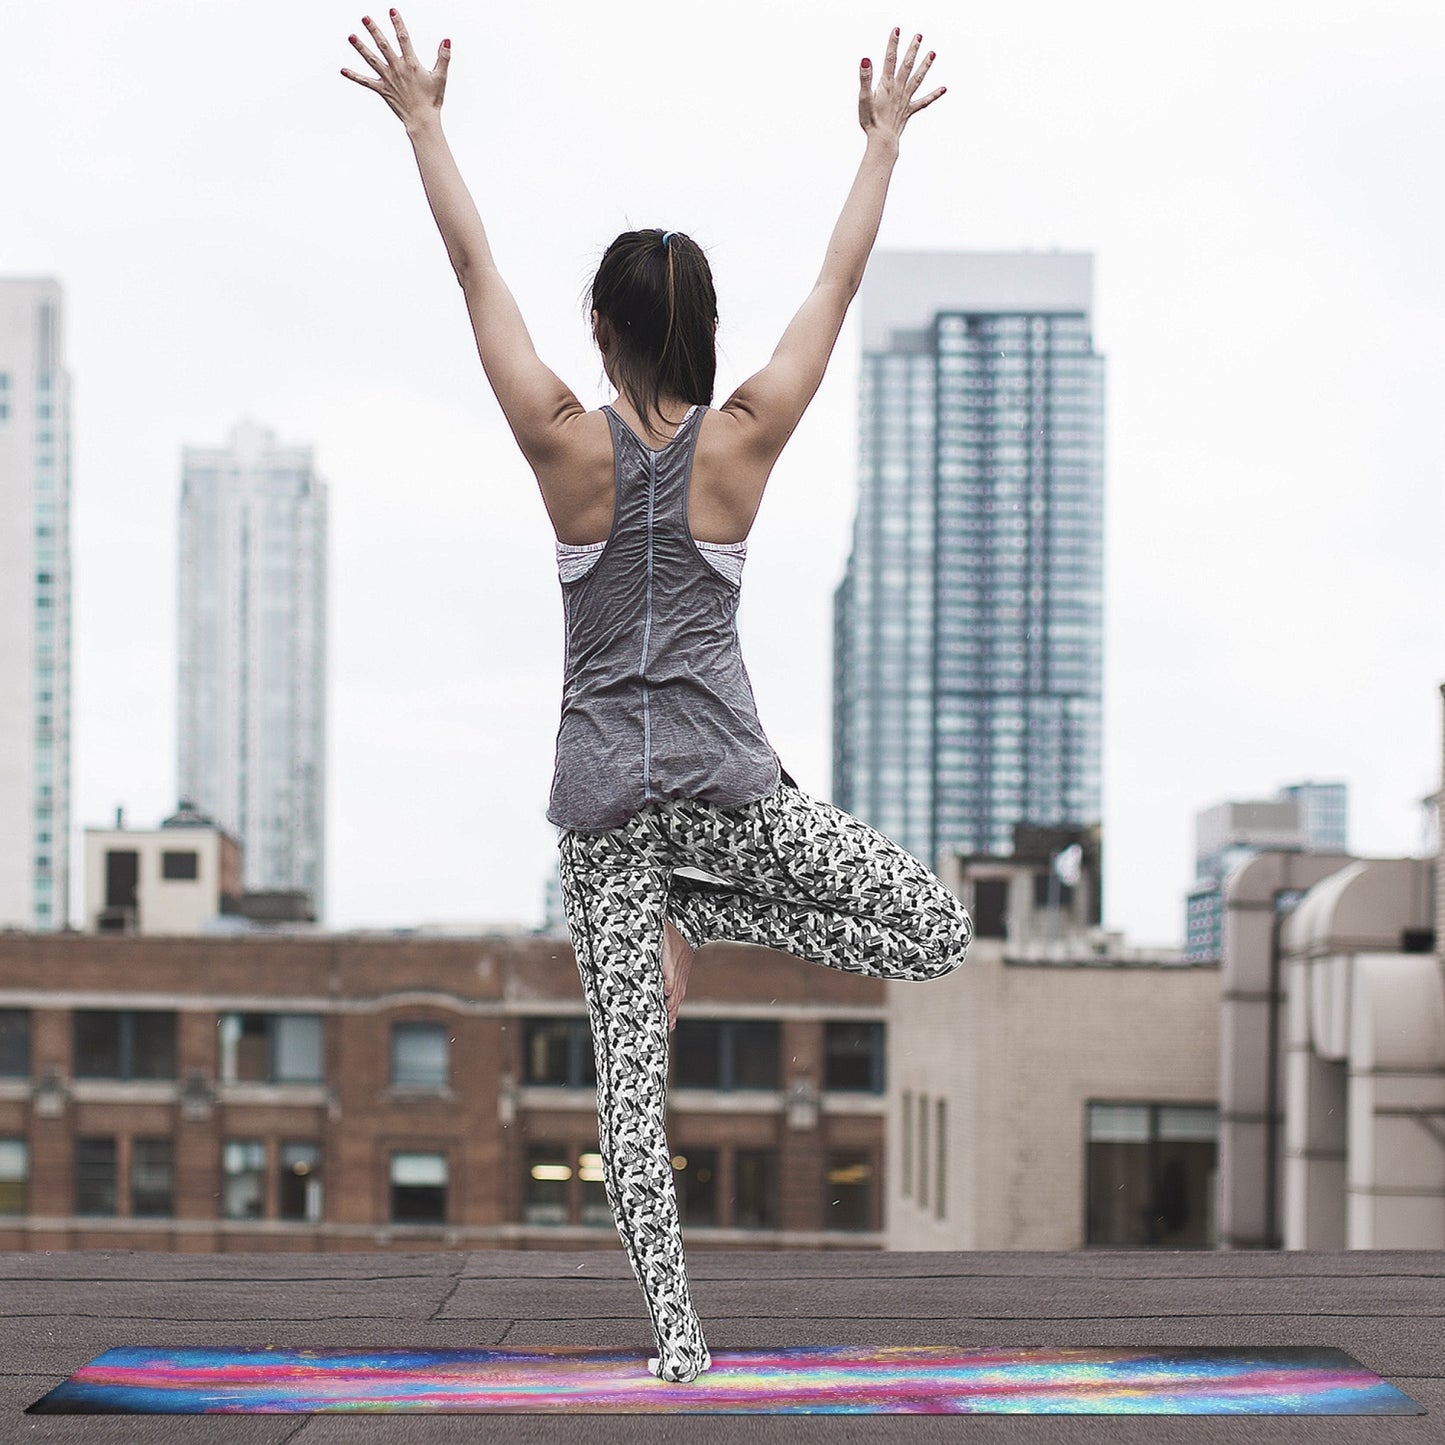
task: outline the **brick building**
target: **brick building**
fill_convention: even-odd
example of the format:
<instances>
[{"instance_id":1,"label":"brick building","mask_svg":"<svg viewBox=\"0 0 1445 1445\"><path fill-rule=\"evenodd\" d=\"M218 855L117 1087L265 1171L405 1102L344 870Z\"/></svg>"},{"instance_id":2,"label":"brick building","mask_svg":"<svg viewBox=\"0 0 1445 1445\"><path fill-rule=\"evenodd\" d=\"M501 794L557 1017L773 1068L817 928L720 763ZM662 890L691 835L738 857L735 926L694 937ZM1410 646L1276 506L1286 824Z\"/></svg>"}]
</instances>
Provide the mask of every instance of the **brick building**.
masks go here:
<instances>
[{"instance_id":1,"label":"brick building","mask_svg":"<svg viewBox=\"0 0 1445 1445\"><path fill-rule=\"evenodd\" d=\"M89 934L0 933L0 1249L138 1248L159 1250L618 1247L599 1167L590 1037L575 962L566 939L277 933L255 935L154 937ZM695 1248L881 1247L884 1116L883 984L744 945L715 944L700 952L672 1049L668 1133L689 1245Z\"/></svg>"}]
</instances>

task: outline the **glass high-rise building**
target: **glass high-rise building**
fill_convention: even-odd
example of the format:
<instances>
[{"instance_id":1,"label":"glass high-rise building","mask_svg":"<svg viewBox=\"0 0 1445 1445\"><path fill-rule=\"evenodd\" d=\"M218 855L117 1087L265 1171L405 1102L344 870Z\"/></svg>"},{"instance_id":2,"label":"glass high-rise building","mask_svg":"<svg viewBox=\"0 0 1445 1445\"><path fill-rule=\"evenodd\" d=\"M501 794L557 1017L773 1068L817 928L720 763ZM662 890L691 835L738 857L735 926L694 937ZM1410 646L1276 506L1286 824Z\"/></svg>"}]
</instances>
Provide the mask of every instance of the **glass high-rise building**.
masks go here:
<instances>
[{"instance_id":1,"label":"glass high-rise building","mask_svg":"<svg viewBox=\"0 0 1445 1445\"><path fill-rule=\"evenodd\" d=\"M1008 855L1015 825L1088 825L1100 821L1103 607L1104 363L1092 339L1092 256L1082 253L876 253L861 291L863 350L860 386L859 491L851 557L835 598L833 801L879 828L933 868L943 852Z\"/></svg>"},{"instance_id":2,"label":"glass high-rise building","mask_svg":"<svg viewBox=\"0 0 1445 1445\"><path fill-rule=\"evenodd\" d=\"M271 431L243 421L222 449L184 449L179 532L178 796L190 800L241 842L246 890L306 889L318 920L322 919L324 872L327 486L317 475L310 447L281 447Z\"/></svg>"},{"instance_id":3,"label":"glass high-rise building","mask_svg":"<svg viewBox=\"0 0 1445 1445\"><path fill-rule=\"evenodd\" d=\"M64 365L61 286L47 278L0 278L0 926L48 931L68 926L69 914L71 642L70 473L70 380Z\"/></svg>"}]
</instances>

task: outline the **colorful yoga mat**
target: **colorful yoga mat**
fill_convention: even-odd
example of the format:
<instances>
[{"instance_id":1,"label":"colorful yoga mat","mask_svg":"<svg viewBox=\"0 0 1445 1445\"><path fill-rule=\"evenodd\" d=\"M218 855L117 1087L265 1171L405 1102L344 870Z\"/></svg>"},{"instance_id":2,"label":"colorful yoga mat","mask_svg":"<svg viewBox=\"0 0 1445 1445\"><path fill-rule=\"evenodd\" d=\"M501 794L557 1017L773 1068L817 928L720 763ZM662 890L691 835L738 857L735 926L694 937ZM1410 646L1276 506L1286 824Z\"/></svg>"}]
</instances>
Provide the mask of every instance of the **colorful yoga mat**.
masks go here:
<instances>
[{"instance_id":1,"label":"colorful yoga mat","mask_svg":"<svg viewBox=\"0 0 1445 1445\"><path fill-rule=\"evenodd\" d=\"M1422 1406L1335 1348L1199 1348L1051 1349L831 1346L714 1351L712 1368L689 1385L665 1384L647 1373L644 1352L579 1348L398 1350L243 1348L117 1348L104 1352L30 1407L28 1413L313 1413L356 1412L925 1414L976 1413L1276 1415L1420 1414Z\"/></svg>"}]
</instances>

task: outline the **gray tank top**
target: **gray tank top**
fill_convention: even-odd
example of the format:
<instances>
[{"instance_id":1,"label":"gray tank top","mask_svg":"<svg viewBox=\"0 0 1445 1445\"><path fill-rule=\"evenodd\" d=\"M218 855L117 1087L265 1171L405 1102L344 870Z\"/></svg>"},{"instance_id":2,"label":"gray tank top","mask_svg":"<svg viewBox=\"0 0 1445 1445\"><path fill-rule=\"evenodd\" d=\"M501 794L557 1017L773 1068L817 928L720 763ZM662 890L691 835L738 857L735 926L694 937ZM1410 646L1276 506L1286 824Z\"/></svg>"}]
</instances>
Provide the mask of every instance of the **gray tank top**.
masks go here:
<instances>
[{"instance_id":1,"label":"gray tank top","mask_svg":"<svg viewBox=\"0 0 1445 1445\"><path fill-rule=\"evenodd\" d=\"M620 826L650 802L686 797L732 807L771 795L782 778L780 761L763 732L735 630L740 586L704 558L687 524L688 489L698 428L707 408L693 407L670 442L656 451L646 446L611 407L604 407L611 431L615 462L615 499L612 532L591 569L562 583L566 640L565 678L554 775L546 818L558 827L597 832Z\"/></svg>"}]
</instances>

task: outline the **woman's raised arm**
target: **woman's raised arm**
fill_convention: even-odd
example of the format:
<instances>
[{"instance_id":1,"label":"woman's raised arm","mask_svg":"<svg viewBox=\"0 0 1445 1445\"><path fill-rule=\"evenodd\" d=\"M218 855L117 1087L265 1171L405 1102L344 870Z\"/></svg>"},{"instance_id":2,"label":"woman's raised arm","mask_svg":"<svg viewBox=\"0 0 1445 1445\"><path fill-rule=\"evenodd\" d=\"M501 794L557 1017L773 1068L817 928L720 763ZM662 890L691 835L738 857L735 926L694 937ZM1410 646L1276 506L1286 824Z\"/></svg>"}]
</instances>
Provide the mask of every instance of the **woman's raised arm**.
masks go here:
<instances>
[{"instance_id":1,"label":"woman's raised arm","mask_svg":"<svg viewBox=\"0 0 1445 1445\"><path fill-rule=\"evenodd\" d=\"M441 41L435 66L429 70L418 60L400 13L389 11L397 42L395 50L369 15L362 22L376 46L376 54L355 35L348 37L374 74L370 78L342 68L341 75L380 95L404 124L412 145L430 207L466 300L483 367L522 452L534 468L553 459L562 443L562 424L585 410L570 389L540 360L513 296L497 269L480 215L442 132L440 117L451 51L449 39Z\"/></svg>"},{"instance_id":2,"label":"woman's raised arm","mask_svg":"<svg viewBox=\"0 0 1445 1445\"><path fill-rule=\"evenodd\" d=\"M878 229L901 135L909 118L944 94L946 86L915 99L935 55L931 51L918 61L922 35L915 35L902 59L898 60L899 29L895 28L889 37L881 73L876 74L867 57L860 65L859 119L866 136L865 153L830 240L820 274L810 294L789 325L767 366L739 386L721 410L733 418L740 442L756 464L770 470L820 384L848 307L859 287Z\"/></svg>"}]
</instances>

